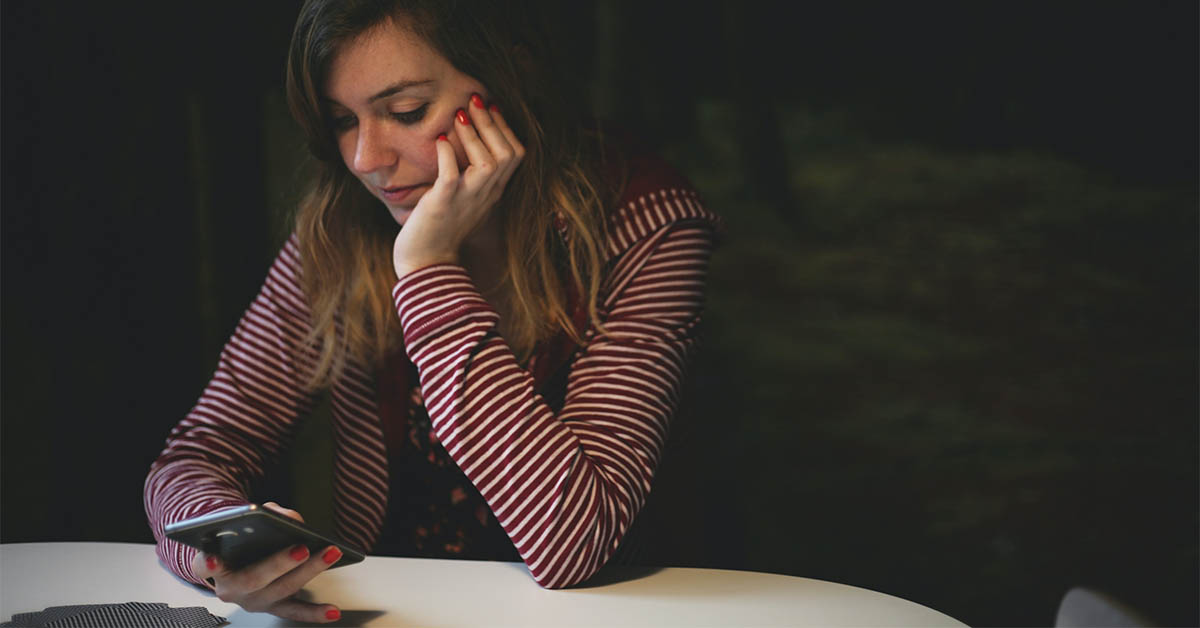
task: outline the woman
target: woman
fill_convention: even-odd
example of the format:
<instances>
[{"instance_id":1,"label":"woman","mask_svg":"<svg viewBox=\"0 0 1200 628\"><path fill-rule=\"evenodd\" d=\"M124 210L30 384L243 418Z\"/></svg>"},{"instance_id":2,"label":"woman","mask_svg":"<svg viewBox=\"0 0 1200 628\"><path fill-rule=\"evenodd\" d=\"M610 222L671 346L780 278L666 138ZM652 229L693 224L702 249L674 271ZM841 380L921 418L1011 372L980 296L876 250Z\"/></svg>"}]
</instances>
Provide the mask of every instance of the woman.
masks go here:
<instances>
[{"instance_id":1,"label":"woman","mask_svg":"<svg viewBox=\"0 0 1200 628\"><path fill-rule=\"evenodd\" d=\"M582 126L574 110L552 94L556 85L523 15L492 2L309 0L295 25L288 63L288 99L322 171L297 215L295 232L277 257L259 294L223 351L216 373L194 410L174 429L146 481L145 504L163 562L179 575L247 608L303 621L334 620L338 607L295 600L290 596L339 557L335 548L311 556L299 547L237 571L162 536L165 524L252 500L246 487L275 459L318 394L329 391L335 438L334 513L340 536L375 553L523 560L537 584L554 589L588 579L612 556L645 500L664 444L699 319L706 268L717 219L701 207L689 185L660 162Z\"/></svg>"}]
</instances>

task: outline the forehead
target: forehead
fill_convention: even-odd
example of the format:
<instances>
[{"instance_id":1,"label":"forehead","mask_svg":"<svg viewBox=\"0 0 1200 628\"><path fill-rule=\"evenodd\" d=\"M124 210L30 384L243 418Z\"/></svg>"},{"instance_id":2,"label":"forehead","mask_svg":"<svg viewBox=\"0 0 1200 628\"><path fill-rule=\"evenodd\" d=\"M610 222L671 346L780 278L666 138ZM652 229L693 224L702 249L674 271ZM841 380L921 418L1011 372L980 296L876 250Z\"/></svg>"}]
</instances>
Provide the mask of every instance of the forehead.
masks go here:
<instances>
[{"instance_id":1,"label":"forehead","mask_svg":"<svg viewBox=\"0 0 1200 628\"><path fill-rule=\"evenodd\" d=\"M390 19L341 45L331 62L324 87L325 97L344 105L351 106L366 103L370 97L389 86L401 81L440 81L452 67L447 60L408 28Z\"/></svg>"}]
</instances>

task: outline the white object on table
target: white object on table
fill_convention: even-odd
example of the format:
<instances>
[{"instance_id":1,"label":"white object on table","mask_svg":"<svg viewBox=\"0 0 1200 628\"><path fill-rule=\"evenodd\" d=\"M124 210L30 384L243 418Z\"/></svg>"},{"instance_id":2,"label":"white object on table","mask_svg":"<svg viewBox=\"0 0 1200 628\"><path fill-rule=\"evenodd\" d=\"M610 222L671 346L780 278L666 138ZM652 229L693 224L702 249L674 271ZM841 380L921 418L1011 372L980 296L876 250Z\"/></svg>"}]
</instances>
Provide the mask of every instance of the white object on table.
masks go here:
<instances>
[{"instance_id":1,"label":"white object on table","mask_svg":"<svg viewBox=\"0 0 1200 628\"><path fill-rule=\"evenodd\" d=\"M690 626L964 626L944 614L902 599L856 587L803 578L754 572L688 568L628 569L629 578L551 592L537 586L520 563L380 557L369 557L362 563L322 573L306 589L315 601L338 604L344 617L337 625L398 626L613 626L617 625ZM164 602L173 607L202 606L236 626L285 626L288 622L270 615L246 612L170 575L158 561L152 545L115 543L31 543L0 545L0 622L17 613L39 611L49 606L130 602Z\"/></svg>"}]
</instances>

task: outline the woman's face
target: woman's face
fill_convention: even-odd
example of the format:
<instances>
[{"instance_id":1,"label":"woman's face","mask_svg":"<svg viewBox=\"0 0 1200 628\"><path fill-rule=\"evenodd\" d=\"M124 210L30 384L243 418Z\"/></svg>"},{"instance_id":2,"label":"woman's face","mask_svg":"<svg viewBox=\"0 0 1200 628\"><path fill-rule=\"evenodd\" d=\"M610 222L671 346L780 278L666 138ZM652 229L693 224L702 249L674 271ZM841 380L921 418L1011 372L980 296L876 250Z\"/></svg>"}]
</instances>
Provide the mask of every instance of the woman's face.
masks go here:
<instances>
[{"instance_id":1,"label":"woman's face","mask_svg":"<svg viewBox=\"0 0 1200 628\"><path fill-rule=\"evenodd\" d=\"M479 82L455 69L447 60L409 30L390 20L347 43L334 58L324 89L341 155L346 166L387 208L398 224L403 225L421 197L435 181L438 173L435 141L439 134L446 134L454 147L461 170L467 163L461 144L454 132L454 116L459 108L466 109L471 94L478 93L488 102L488 94Z\"/></svg>"}]
</instances>

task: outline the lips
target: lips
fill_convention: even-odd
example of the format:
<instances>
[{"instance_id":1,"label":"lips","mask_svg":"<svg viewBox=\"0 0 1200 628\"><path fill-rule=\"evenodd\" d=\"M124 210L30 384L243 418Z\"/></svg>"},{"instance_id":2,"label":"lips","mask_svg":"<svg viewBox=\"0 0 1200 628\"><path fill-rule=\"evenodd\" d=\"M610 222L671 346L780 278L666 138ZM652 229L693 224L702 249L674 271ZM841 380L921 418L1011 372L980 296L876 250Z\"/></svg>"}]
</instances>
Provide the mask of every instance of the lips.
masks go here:
<instances>
[{"instance_id":1,"label":"lips","mask_svg":"<svg viewBox=\"0 0 1200 628\"><path fill-rule=\"evenodd\" d=\"M398 203L403 201L419 188L423 187L426 184L416 184L418 185L389 187L385 188L381 187L377 188L385 201L392 203Z\"/></svg>"}]
</instances>

